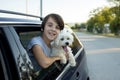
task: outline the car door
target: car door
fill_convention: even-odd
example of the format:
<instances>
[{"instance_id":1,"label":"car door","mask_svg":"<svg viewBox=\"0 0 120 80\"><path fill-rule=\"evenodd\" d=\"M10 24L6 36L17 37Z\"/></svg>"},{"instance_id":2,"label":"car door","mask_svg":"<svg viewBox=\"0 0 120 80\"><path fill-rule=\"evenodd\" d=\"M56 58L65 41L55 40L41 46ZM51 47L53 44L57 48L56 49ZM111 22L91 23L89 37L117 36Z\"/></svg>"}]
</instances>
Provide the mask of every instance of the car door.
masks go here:
<instances>
[{"instance_id":1,"label":"car door","mask_svg":"<svg viewBox=\"0 0 120 80\"><path fill-rule=\"evenodd\" d=\"M12 27L14 26L10 26L6 25L7 26L3 26L0 28L1 32L1 44L0 46L2 55L1 53L1 55L2 59L1 57L1 70L3 71L3 75L6 76L7 74L8 79L5 78L7 77L2 77L3 79L1 80L22 80L20 79L24 80L28 79L29 80L31 78L29 73L31 73L33 66L32 68L31 63L26 52L26 51L21 44L20 39L19 41L19 37L16 32L14 28ZM5 70L4 68L5 65Z\"/></svg>"},{"instance_id":2,"label":"car door","mask_svg":"<svg viewBox=\"0 0 120 80\"><path fill-rule=\"evenodd\" d=\"M17 66L15 65L17 65L16 58L18 53L19 55L19 51L16 44L15 45L15 41L10 31L9 30L7 25L5 26L1 26L0 29L0 53L1 51L0 58L1 56L0 60L2 73L0 73L4 76L0 77L1 78L3 78L0 80L20 80L19 71ZM17 55L14 55L15 54Z\"/></svg>"}]
</instances>

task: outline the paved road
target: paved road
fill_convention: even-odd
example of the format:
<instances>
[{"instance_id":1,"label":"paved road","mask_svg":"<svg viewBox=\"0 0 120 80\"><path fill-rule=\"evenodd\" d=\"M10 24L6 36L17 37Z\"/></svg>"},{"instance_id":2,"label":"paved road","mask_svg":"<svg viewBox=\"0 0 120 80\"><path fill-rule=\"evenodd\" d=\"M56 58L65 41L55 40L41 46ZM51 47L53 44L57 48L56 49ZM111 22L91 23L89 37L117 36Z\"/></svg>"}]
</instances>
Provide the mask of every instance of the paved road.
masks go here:
<instances>
[{"instance_id":1,"label":"paved road","mask_svg":"<svg viewBox=\"0 0 120 80\"><path fill-rule=\"evenodd\" d=\"M89 72L91 80L120 80L120 38L115 38L105 37L101 36L91 35L80 33L76 33L83 44L85 48L87 55L87 57Z\"/></svg>"}]
</instances>

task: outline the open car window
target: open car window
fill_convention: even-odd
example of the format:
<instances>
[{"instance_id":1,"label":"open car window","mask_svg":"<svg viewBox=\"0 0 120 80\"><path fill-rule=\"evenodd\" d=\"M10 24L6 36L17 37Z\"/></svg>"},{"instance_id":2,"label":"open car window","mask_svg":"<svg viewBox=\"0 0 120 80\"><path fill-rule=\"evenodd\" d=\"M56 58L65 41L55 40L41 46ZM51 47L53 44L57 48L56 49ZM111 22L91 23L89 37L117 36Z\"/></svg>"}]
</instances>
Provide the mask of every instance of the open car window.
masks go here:
<instances>
[{"instance_id":1,"label":"open car window","mask_svg":"<svg viewBox=\"0 0 120 80\"><path fill-rule=\"evenodd\" d=\"M38 36L41 35L40 27L21 27L23 28L19 27L15 27L15 29L17 32L19 36L21 42L24 48L26 49L26 48L28 44L32 37L33 38L34 36ZM55 80L60 74L66 66L68 64L64 65L60 64L60 62L58 61L54 63L49 67L50 68L44 69L40 72L40 74L38 78L41 80L46 80L50 79L51 80ZM72 47L71 46L74 55L78 52L81 47L81 46L78 41L78 40L73 33L74 37L74 41Z\"/></svg>"}]
</instances>

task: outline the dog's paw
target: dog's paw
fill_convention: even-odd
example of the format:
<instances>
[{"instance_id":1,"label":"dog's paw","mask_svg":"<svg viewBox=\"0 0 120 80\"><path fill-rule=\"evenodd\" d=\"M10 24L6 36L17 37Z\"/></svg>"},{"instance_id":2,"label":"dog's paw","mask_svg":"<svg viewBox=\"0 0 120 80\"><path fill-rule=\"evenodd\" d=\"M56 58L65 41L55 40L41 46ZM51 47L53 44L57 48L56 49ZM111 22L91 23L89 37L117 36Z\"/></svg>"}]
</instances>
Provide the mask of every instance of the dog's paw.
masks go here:
<instances>
[{"instance_id":1,"label":"dog's paw","mask_svg":"<svg viewBox=\"0 0 120 80\"><path fill-rule=\"evenodd\" d=\"M76 66L76 62L75 59L71 59L70 61L69 59L69 62L72 67Z\"/></svg>"},{"instance_id":2,"label":"dog's paw","mask_svg":"<svg viewBox=\"0 0 120 80\"><path fill-rule=\"evenodd\" d=\"M61 64L66 64L67 62L67 60L65 59L61 59L60 63L61 61Z\"/></svg>"},{"instance_id":3,"label":"dog's paw","mask_svg":"<svg viewBox=\"0 0 120 80\"><path fill-rule=\"evenodd\" d=\"M69 64L73 67L76 66L76 62L72 62Z\"/></svg>"}]
</instances>

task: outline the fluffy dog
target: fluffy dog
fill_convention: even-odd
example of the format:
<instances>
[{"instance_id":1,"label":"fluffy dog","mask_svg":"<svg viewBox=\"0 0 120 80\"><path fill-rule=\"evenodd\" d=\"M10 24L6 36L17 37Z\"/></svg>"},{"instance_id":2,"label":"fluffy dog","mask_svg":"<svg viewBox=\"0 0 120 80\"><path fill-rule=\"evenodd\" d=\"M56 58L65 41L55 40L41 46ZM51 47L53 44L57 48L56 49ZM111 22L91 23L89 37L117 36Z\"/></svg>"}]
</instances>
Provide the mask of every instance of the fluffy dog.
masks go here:
<instances>
[{"instance_id":1,"label":"fluffy dog","mask_svg":"<svg viewBox=\"0 0 120 80\"><path fill-rule=\"evenodd\" d=\"M65 54L67 53L69 58L68 59L69 62L71 66L75 66L76 64L76 62L73 54L72 53L72 49L71 51L70 44L71 46L74 40L74 38L70 30L66 28L64 28L60 33L56 39L52 42L52 52L51 56L60 56L61 58L60 62L63 64L66 64L67 62L67 60Z\"/></svg>"}]
</instances>

